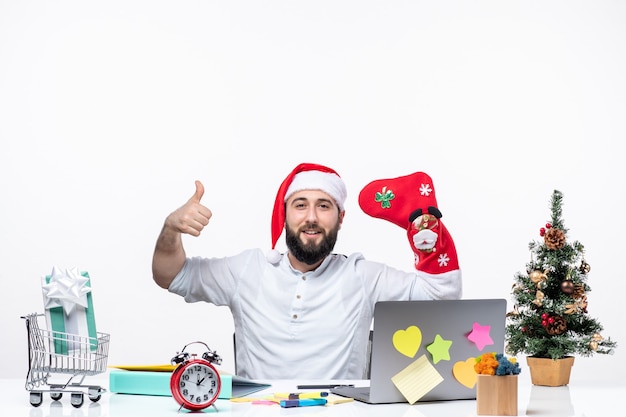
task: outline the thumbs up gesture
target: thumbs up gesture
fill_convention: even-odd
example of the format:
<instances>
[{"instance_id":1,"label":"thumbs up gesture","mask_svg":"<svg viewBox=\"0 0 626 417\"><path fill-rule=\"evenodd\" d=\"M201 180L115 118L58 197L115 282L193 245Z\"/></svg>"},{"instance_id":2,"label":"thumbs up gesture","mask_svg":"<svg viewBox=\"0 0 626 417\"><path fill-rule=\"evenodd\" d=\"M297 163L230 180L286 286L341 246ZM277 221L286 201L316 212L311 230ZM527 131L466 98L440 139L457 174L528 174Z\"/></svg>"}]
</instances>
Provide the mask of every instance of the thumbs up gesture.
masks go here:
<instances>
[{"instance_id":1,"label":"thumbs up gesture","mask_svg":"<svg viewBox=\"0 0 626 417\"><path fill-rule=\"evenodd\" d=\"M199 181L195 181L196 190L190 199L182 206L170 214L167 218L165 224L168 227L181 233L189 234L193 236L199 236L204 227L209 223L212 213L208 208L200 203L204 193L204 185Z\"/></svg>"}]
</instances>

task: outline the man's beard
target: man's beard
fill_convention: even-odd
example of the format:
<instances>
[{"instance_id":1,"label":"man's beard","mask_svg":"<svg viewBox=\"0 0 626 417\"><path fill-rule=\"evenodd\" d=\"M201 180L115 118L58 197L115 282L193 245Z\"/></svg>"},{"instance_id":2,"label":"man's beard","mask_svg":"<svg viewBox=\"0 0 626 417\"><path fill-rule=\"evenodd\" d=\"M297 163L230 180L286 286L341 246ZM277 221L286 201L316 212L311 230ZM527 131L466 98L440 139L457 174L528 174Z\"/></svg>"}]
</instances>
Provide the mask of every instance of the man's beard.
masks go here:
<instances>
[{"instance_id":1,"label":"man's beard","mask_svg":"<svg viewBox=\"0 0 626 417\"><path fill-rule=\"evenodd\" d=\"M306 224L305 229L310 229L322 232L322 241L318 244L311 242L307 244L303 243L299 237L299 233L295 232L287 226L286 229L286 244L291 254L299 261L308 265L312 265L322 260L331 253L336 242L339 228L339 223L331 230L327 234L316 225Z\"/></svg>"}]
</instances>

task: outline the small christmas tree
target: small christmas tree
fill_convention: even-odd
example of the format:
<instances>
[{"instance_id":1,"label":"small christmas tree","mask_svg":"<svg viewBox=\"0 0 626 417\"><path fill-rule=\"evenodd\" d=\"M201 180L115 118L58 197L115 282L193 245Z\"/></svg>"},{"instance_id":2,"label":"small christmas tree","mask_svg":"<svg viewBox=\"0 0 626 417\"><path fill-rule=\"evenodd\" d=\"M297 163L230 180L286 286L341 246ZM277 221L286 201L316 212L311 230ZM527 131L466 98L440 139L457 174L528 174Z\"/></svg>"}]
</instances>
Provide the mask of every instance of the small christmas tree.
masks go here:
<instances>
[{"instance_id":1,"label":"small christmas tree","mask_svg":"<svg viewBox=\"0 0 626 417\"><path fill-rule=\"evenodd\" d=\"M554 190L551 200L551 220L539 232L543 241L530 241L531 260L527 265L527 273L516 272L512 293L515 308L507 314L506 336L507 340L507 352L511 355L522 353L535 357L558 359L575 354L590 356L596 353L603 354L613 353L616 343L609 338L605 339L601 334L603 328L599 322L589 316L587 296L591 289L587 284L587 278L591 266L584 260L584 247L579 241L568 243L567 232L562 220L562 193Z\"/></svg>"}]
</instances>

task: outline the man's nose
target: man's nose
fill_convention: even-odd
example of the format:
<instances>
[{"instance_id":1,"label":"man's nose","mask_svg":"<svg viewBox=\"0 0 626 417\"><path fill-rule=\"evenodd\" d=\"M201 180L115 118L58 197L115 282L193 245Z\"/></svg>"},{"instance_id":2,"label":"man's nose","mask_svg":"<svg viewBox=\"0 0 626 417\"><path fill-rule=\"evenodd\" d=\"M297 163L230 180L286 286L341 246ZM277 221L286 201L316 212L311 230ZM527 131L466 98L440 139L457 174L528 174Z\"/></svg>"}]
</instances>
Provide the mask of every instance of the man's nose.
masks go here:
<instances>
[{"instance_id":1,"label":"man's nose","mask_svg":"<svg viewBox=\"0 0 626 417\"><path fill-rule=\"evenodd\" d=\"M317 211L315 207L310 207L307 212L307 220L310 222L317 222L317 217L318 219L317 212Z\"/></svg>"}]
</instances>

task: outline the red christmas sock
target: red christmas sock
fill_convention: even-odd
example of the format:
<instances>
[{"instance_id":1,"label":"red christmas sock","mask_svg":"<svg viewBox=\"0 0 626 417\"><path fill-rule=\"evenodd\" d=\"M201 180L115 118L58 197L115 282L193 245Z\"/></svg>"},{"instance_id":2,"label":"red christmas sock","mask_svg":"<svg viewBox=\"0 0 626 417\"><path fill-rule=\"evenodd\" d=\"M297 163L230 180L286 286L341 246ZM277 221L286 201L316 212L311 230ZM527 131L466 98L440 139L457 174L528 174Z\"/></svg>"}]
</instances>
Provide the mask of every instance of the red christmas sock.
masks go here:
<instances>
[{"instance_id":1,"label":"red christmas sock","mask_svg":"<svg viewBox=\"0 0 626 417\"><path fill-rule=\"evenodd\" d=\"M453 239L441 220L442 215L437 203L434 186L430 176L422 172L417 172L412 174L395 178L376 180L369 183L361 191L359 195L359 205L364 212L373 217L383 219L391 222L406 230L408 239L415 256L415 269L431 274L440 274L459 269L458 259Z\"/></svg>"}]
</instances>

